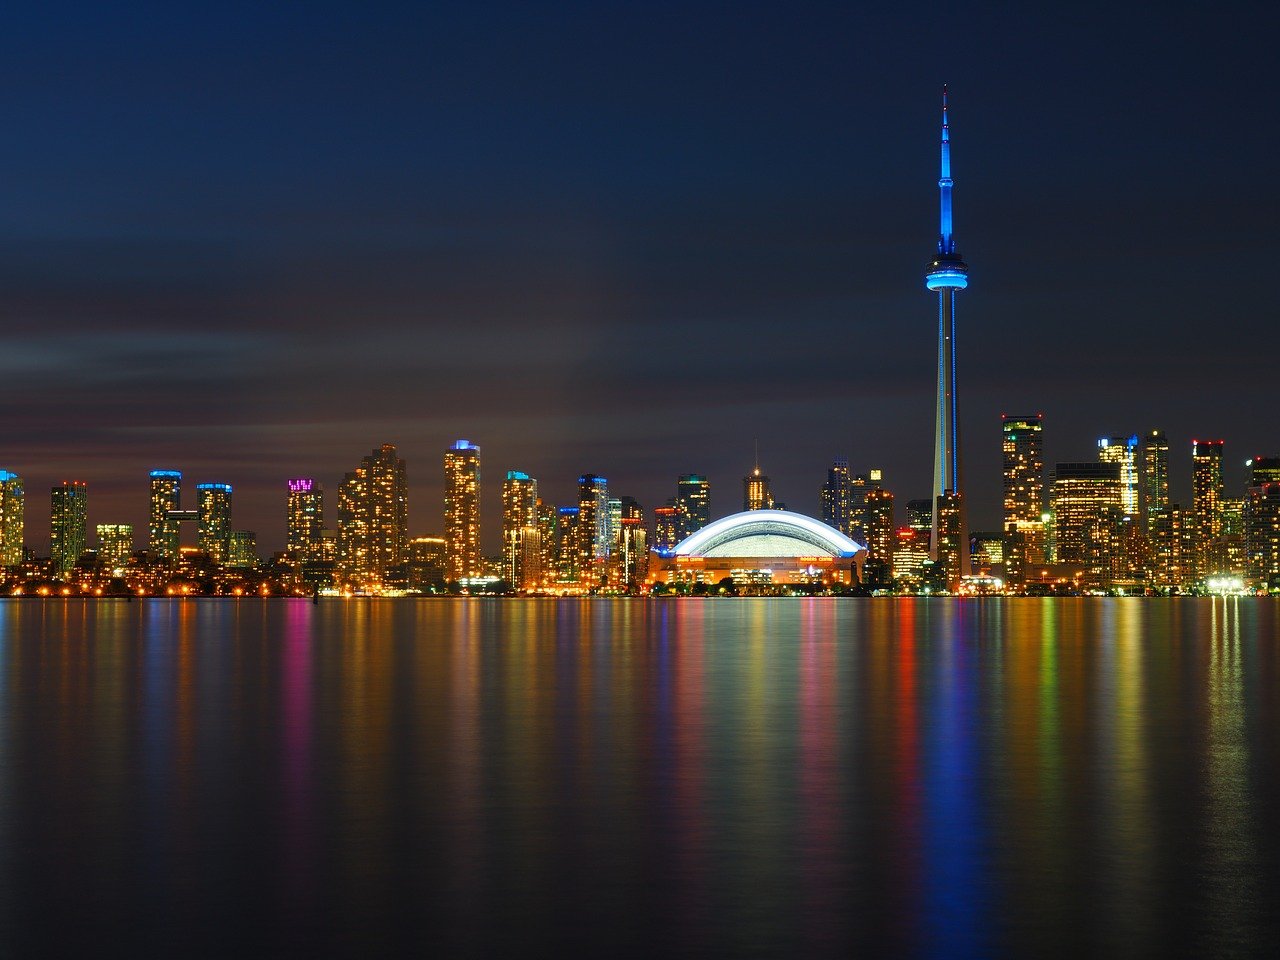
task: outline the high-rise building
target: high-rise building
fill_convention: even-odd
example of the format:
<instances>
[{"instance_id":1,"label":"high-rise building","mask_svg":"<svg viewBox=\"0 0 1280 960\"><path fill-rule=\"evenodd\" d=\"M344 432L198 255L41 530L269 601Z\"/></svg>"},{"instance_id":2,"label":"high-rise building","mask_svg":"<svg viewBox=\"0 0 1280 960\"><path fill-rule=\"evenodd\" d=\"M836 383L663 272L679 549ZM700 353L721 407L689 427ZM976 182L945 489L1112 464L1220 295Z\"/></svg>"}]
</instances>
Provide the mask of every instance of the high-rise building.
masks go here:
<instances>
[{"instance_id":1,"label":"high-rise building","mask_svg":"<svg viewBox=\"0 0 1280 960\"><path fill-rule=\"evenodd\" d=\"M706 477L698 474L686 474L678 476L675 502L679 523L677 534L679 541L689 536L710 523L709 483Z\"/></svg>"},{"instance_id":2,"label":"high-rise building","mask_svg":"<svg viewBox=\"0 0 1280 960\"><path fill-rule=\"evenodd\" d=\"M821 509L821 520L848 536L852 536L851 476L847 457L836 457L828 471L827 478L820 491Z\"/></svg>"},{"instance_id":3,"label":"high-rise building","mask_svg":"<svg viewBox=\"0 0 1280 960\"><path fill-rule=\"evenodd\" d=\"M559 515L555 506L546 502L540 498L537 503L537 510L539 541L538 586L543 589L554 582L557 576L556 556Z\"/></svg>"},{"instance_id":4,"label":"high-rise building","mask_svg":"<svg viewBox=\"0 0 1280 960\"><path fill-rule=\"evenodd\" d=\"M252 569L258 564L256 533L246 530L231 530L228 539L226 562L227 567L242 569Z\"/></svg>"},{"instance_id":5,"label":"high-rise building","mask_svg":"<svg viewBox=\"0 0 1280 960\"><path fill-rule=\"evenodd\" d=\"M892 563L892 573L894 580L905 586L914 588L920 584L924 565L929 560L928 541L930 533L927 525L932 522L932 512L930 508L924 529L918 529L908 526L897 530L895 536L895 545ZM927 506L929 501L920 501Z\"/></svg>"},{"instance_id":6,"label":"high-rise building","mask_svg":"<svg viewBox=\"0 0 1280 960\"><path fill-rule=\"evenodd\" d=\"M1280 479L1265 479L1265 475L1254 474L1262 482L1249 485L1244 511L1244 555L1247 581L1251 586L1272 591L1280 590ZM1268 458L1274 461L1276 466L1280 470L1280 458Z\"/></svg>"},{"instance_id":7,"label":"high-rise building","mask_svg":"<svg viewBox=\"0 0 1280 960\"><path fill-rule=\"evenodd\" d=\"M970 534L970 557L972 572L981 575L990 575L999 568L1003 568L1005 563L1004 545L1006 537L1004 533L973 531Z\"/></svg>"},{"instance_id":8,"label":"high-rise building","mask_svg":"<svg viewBox=\"0 0 1280 960\"><path fill-rule=\"evenodd\" d=\"M622 497L619 502L618 533L616 540L616 554L612 559L614 588L630 593L637 593L644 582L647 571L647 535L644 511L637 501L630 497Z\"/></svg>"},{"instance_id":9,"label":"high-rise building","mask_svg":"<svg viewBox=\"0 0 1280 960\"><path fill-rule=\"evenodd\" d=\"M868 490L865 501L865 520L864 525L868 554L863 567L863 574L868 583L885 586L892 577L894 553L897 538L894 523L894 495L889 491L877 486Z\"/></svg>"},{"instance_id":10,"label":"high-rise building","mask_svg":"<svg viewBox=\"0 0 1280 960\"><path fill-rule=\"evenodd\" d=\"M108 572L123 566L133 552L134 527L130 524L98 524L95 529L98 542L98 554L102 567Z\"/></svg>"},{"instance_id":11,"label":"high-rise building","mask_svg":"<svg viewBox=\"0 0 1280 960\"><path fill-rule=\"evenodd\" d=\"M561 583L570 584L578 582L582 551L580 542L579 519L580 508L576 506L562 506L557 508L557 524L555 538L555 569L557 578Z\"/></svg>"},{"instance_id":12,"label":"high-rise building","mask_svg":"<svg viewBox=\"0 0 1280 960\"><path fill-rule=\"evenodd\" d=\"M578 566L578 581L591 589L601 585L607 573L606 566L610 551L610 538L607 478L593 474L585 474L579 477L579 496L577 520L579 553Z\"/></svg>"},{"instance_id":13,"label":"high-rise building","mask_svg":"<svg viewBox=\"0 0 1280 960\"><path fill-rule=\"evenodd\" d=\"M65 481L51 490L51 531L50 550L51 558L60 576L66 576L76 565L87 544L87 484L82 481Z\"/></svg>"},{"instance_id":14,"label":"high-rise building","mask_svg":"<svg viewBox=\"0 0 1280 960\"><path fill-rule=\"evenodd\" d=\"M1137 518L1139 514L1138 446L1139 440L1136 434L1126 437L1099 438L1098 445L1100 462L1117 464L1120 468L1121 496L1121 508L1126 515Z\"/></svg>"},{"instance_id":15,"label":"high-rise building","mask_svg":"<svg viewBox=\"0 0 1280 960\"><path fill-rule=\"evenodd\" d=\"M929 268L926 278L927 289L938 292L938 348L934 456L933 504L931 556L935 561L944 562L939 551L956 546L954 576L958 579L960 572L968 567L967 556L968 539L963 495L956 374L957 368L955 294L968 286L968 269L957 249L953 234L952 201L953 182L951 175L947 92L944 85L942 107L940 195L940 229L936 255ZM948 513L945 537L942 529L940 513L945 509ZM944 565L950 572L953 558L948 558Z\"/></svg>"},{"instance_id":16,"label":"high-rise building","mask_svg":"<svg viewBox=\"0 0 1280 960\"><path fill-rule=\"evenodd\" d=\"M148 550L153 556L174 559L180 555L180 522L169 514L181 509L181 472L172 470L152 470L150 474L149 525Z\"/></svg>"},{"instance_id":17,"label":"high-rise building","mask_svg":"<svg viewBox=\"0 0 1280 960\"><path fill-rule=\"evenodd\" d=\"M1245 462L1250 471L1249 475L1248 486L1260 486L1272 483L1280 483L1280 457L1255 457Z\"/></svg>"},{"instance_id":18,"label":"high-rise building","mask_svg":"<svg viewBox=\"0 0 1280 960\"><path fill-rule=\"evenodd\" d=\"M925 499L915 499L907 502L906 507L906 512L908 527L919 532L930 534L932 523L933 505L932 501Z\"/></svg>"},{"instance_id":19,"label":"high-rise building","mask_svg":"<svg viewBox=\"0 0 1280 960\"><path fill-rule=\"evenodd\" d=\"M19 565L23 558L25 498L23 482L20 476L7 470L0 469L0 567L10 567Z\"/></svg>"},{"instance_id":20,"label":"high-rise building","mask_svg":"<svg viewBox=\"0 0 1280 960\"><path fill-rule=\"evenodd\" d=\"M668 550L674 548L683 538L679 536L680 525L679 509L675 504L654 508L654 516L655 524L653 545L656 550Z\"/></svg>"},{"instance_id":21,"label":"high-rise building","mask_svg":"<svg viewBox=\"0 0 1280 960\"><path fill-rule=\"evenodd\" d=\"M1222 564L1220 537L1222 533L1223 464L1224 441L1220 440L1193 440L1193 488L1194 564L1193 579L1200 579L1208 575L1222 571L1214 569Z\"/></svg>"},{"instance_id":22,"label":"high-rise building","mask_svg":"<svg viewBox=\"0 0 1280 960\"><path fill-rule=\"evenodd\" d=\"M287 521L287 551L304 561L320 561L324 526L322 487L311 478L294 478L288 480Z\"/></svg>"},{"instance_id":23,"label":"high-rise building","mask_svg":"<svg viewBox=\"0 0 1280 960\"><path fill-rule=\"evenodd\" d=\"M1083 564L1085 580L1092 586L1108 586L1112 579L1112 563L1116 556L1117 525L1123 517L1120 465L1115 463L1087 463L1060 463L1056 465L1053 482L1053 514L1056 560L1060 563Z\"/></svg>"},{"instance_id":24,"label":"high-rise building","mask_svg":"<svg viewBox=\"0 0 1280 960\"><path fill-rule=\"evenodd\" d=\"M198 532L198 548L218 563L228 562L231 538L232 486L226 483L199 483L197 488Z\"/></svg>"},{"instance_id":25,"label":"high-rise building","mask_svg":"<svg viewBox=\"0 0 1280 960\"><path fill-rule=\"evenodd\" d=\"M541 534L538 523L538 481L522 471L506 472L502 490L503 578L516 589L530 590L537 587L541 567L540 558L534 562L533 569L526 570L526 553L530 550L540 555L541 545Z\"/></svg>"},{"instance_id":26,"label":"high-rise building","mask_svg":"<svg viewBox=\"0 0 1280 960\"><path fill-rule=\"evenodd\" d=\"M775 505L771 490L771 482L768 476L762 474L758 463L751 473L743 478L743 511L766 509L773 509Z\"/></svg>"},{"instance_id":27,"label":"high-rise building","mask_svg":"<svg viewBox=\"0 0 1280 960\"><path fill-rule=\"evenodd\" d=\"M408 534L406 466L393 444L383 444L364 457L356 470L345 475L338 492L338 569L346 584L357 588L379 590L386 580L389 569L406 563Z\"/></svg>"},{"instance_id":28,"label":"high-rise building","mask_svg":"<svg viewBox=\"0 0 1280 960\"><path fill-rule=\"evenodd\" d=\"M1028 569L1045 562L1043 429L1043 416L1037 414L1025 416L1002 415L1004 547L1002 552L1006 578L1015 588L1025 583Z\"/></svg>"},{"instance_id":29,"label":"high-rise building","mask_svg":"<svg viewBox=\"0 0 1280 960\"><path fill-rule=\"evenodd\" d=\"M446 567L447 543L444 537L427 536L415 538L409 541L407 547L408 565L409 569L408 588L415 591L424 592L442 588L446 580Z\"/></svg>"},{"instance_id":30,"label":"high-rise building","mask_svg":"<svg viewBox=\"0 0 1280 960\"><path fill-rule=\"evenodd\" d=\"M934 559L941 573L942 582L952 591L957 589L968 562L968 545L963 523L964 511L962 494L948 491L937 498L934 522L936 526L938 537Z\"/></svg>"},{"instance_id":31,"label":"high-rise building","mask_svg":"<svg viewBox=\"0 0 1280 960\"><path fill-rule=\"evenodd\" d=\"M445 535L448 547L447 574L450 581L458 581L483 575L480 545L480 510L481 454L480 447L464 439L457 441L446 450L444 456L445 482Z\"/></svg>"},{"instance_id":32,"label":"high-rise building","mask_svg":"<svg viewBox=\"0 0 1280 960\"><path fill-rule=\"evenodd\" d=\"M1175 556L1178 552L1175 536L1175 526L1171 516L1168 471L1169 445L1167 437L1160 430L1152 430L1142 438L1139 457L1140 512L1147 541L1148 565L1148 580L1153 586L1169 588L1174 585Z\"/></svg>"}]
</instances>

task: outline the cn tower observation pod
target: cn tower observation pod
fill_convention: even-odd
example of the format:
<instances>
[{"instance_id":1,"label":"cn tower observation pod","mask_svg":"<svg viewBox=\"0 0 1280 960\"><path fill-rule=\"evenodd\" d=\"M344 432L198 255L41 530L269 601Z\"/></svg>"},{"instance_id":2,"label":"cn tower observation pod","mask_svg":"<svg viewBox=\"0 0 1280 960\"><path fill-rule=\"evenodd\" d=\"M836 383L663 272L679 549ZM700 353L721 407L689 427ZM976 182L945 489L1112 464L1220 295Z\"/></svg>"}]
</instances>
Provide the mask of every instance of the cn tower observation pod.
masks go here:
<instances>
[{"instance_id":1,"label":"cn tower observation pod","mask_svg":"<svg viewBox=\"0 0 1280 960\"><path fill-rule=\"evenodd\" d=\"M702 528L671 549L654 551L650 565L649 582L717 582L729 577L740 583L771 584L802 583L856 583L866 548L834 528L811 517L783 510L755 510L729 515Z\"/></svg>"}]
</instances>

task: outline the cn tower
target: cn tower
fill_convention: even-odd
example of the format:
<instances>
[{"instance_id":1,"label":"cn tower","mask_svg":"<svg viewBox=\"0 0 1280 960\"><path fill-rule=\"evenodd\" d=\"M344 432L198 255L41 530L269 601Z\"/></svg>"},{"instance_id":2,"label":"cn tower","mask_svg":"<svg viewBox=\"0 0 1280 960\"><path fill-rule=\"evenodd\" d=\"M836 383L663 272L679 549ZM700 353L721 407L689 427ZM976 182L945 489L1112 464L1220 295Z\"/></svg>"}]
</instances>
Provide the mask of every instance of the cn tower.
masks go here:
<instances>
[{"instance_id":1,"label":"cn tower","mask_svg":"<svg viewBox=\"0 0 1280 960\"><path fill-rule=\"evenodd\" d=\"M926 287L938 293L938 362L932 510L931 558L937 562L940 541L939 518L939 498L945 494L962 494L958 412L956 385L956 323L955 304L956 292L968 286L968 268L958 253L953 235L951 174L947 90L944 84L942 98L940 197L940 228L937 251L926 276ZM966 573L968 548L966 514L962 495L959 500L960 516L958 570Z\"/></svg>"}]
</instances>

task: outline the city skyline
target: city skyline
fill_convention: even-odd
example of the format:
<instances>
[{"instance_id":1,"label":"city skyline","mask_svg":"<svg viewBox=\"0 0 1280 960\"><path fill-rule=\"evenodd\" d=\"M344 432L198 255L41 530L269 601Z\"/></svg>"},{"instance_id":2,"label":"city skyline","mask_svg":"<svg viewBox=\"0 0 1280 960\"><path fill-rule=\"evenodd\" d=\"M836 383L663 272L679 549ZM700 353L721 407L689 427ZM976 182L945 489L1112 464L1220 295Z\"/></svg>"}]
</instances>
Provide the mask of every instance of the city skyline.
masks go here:
<instances>
[{"instance_id":1,"label":"city skyline","mask_svg":"<svg viewBox=\"0 0 1280 960\"><path fill-rule=\"evenodd\" d=\"M1164 429L1175 453L1194 437L1226 436L1225 484L1239 487L1246 459L1276 446L1264 409L1267 360L1279 347L1265 292L1274 233L1250 186L1270 177L1257 125L1266 87L1247 82L1254 60L1208 46L1193 14L1181 11L1157 22L1120 10L1103 30L1039 13L977 15L922 36L908 12L861 19L848 12L802 10L768 34L771 53L812 73L771 72L770 88L746 73L764 39L731 33L703 11L688 12L689 46L622 13L530 14L479 31L480 43L501 46L505 29L544 25L547 48L569 56L569 77L599 76L597 86L537 79L512 113L494 108L465 61L443 54L433 75L458 93L454 106L428 98L412 64L391 84L353 80L349 98L281 93L268 120L248 90L231 85L193 114L174 109L228 49L237 48L265 85L318 74L311 56L342 29L322 16L292 47L269 46L286 22L264 13L263 32L246 43L229 19L162 18L165 29L208 45L183 59L130 33L129 21L69 27L80 46L50 55L71 82L127 50L175 78L165 94L118 70L55 110L21 116L21 148L0 161L12 194L1 229L0 303L9 342L0 363L0 401L7 409L0 460L36 493L77 477L91 483L90 522L146 524L137 506L137 478L157 466L236 486L237 525L260 532L264 551L284 544L274 493L282 477L317 476L331 498L357 452L391 441L407 456L413 532L439 534L444 487L430 453L461 435L484 444L494 477L511 468L542 477L550 500L573 503L573 478L590 469L612 478L645 505L664 502L672 473L698 471L724 496L749 468L755 438L777 499L816 517L819 474L838 455L858 470L881 467L900 498L927 497L932 329L919 293L920 243L935 219L936 91L946 79L961 112L965 250L980 267L980 293L966 301L959 344L970 530L1000 528L1000 463L983 441L1003 411L1044 410L1047 462L1088 459L1096 439ZM39 105L63 90L55 80L34 91L30 58L59 33L29 13L30 30L5 64L14 90ZM379 42L351 52L358 60L431 32L431 14L391 9L365 22ZM125 114L84 150L65 152L68 132L96 123L100 96L127 90ZM632 88L630 66L663 50L672 88ZM1026 57L1015 85L992 59L963 53L979 35L986 48ZM354 152L339 138L297 137L323 107L327 134L355 128L369 135ZM1195 282L1156 285L1173 236ZM45 497L28 495L32 547L45 551ZM222 123L252 150L190 139L208 123ZM612 39L620 70L580 41L594 30ZM485 484L480 516L499 516L500 491ZM1174 500L1190 504L1189 478L1171 469ZM190 181L194 170L215 178L219 204ZM524 75L519 50L491 82ZM845 56L847 37L876 38L860 57ZM1064 285L1054 249L1071 250L1071 282ZM1158 46L1162 70L1131 69ZM364 97L384 107L385 122L354 106ZM458 133L445 153L416 147ZM707 57L695 39L720 36ZM611 95L633 108L614 116ZM498 549L486 524L484 552Z\"/></svg>"}]
</instances>

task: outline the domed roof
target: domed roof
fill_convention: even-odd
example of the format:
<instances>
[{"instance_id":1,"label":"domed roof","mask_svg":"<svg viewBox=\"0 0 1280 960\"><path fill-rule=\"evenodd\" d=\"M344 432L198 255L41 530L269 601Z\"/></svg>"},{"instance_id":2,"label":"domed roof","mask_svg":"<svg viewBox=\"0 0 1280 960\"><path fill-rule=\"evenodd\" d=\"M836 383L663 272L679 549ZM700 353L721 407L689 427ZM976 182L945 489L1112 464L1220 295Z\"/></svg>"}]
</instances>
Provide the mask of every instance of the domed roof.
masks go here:
<instances>
[{"instance_id":1,"label":"domed roof","mask_svg":"<svg viewBox=\"0 0 1280 960\"><path fill-rule=\"evenodd\" d=\"M716 521L699 530L675 546L670 555L696 557L798 557L811 556L850 557L866 548L827 524L800 514L778 510L755 510L734 514Z\"/></svg>"}]
</instances>

